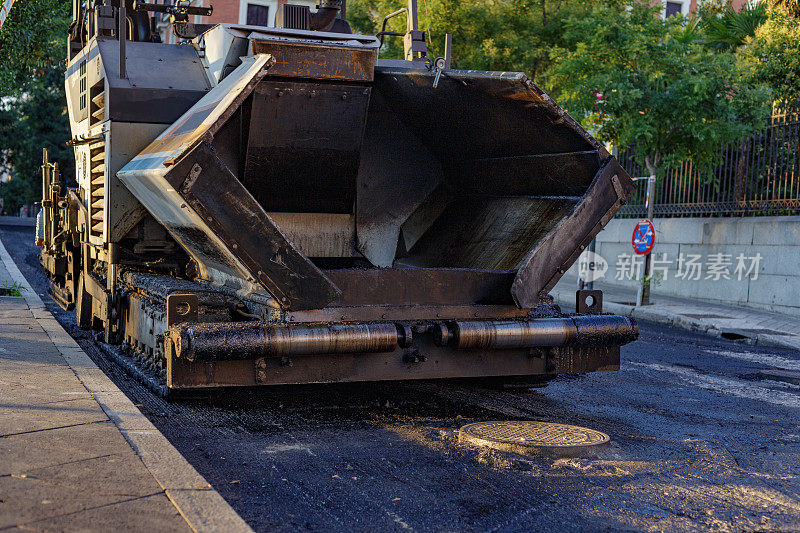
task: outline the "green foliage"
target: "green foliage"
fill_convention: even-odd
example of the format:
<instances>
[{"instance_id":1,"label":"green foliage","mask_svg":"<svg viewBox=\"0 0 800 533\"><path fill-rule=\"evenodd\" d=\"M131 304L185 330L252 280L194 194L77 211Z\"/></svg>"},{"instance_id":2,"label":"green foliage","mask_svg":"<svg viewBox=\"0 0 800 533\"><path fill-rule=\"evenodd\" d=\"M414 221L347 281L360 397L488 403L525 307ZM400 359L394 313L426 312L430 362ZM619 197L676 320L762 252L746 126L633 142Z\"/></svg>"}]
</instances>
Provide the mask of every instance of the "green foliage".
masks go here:
<instances>
[{"instance_id":1,"label":"green foliage","mask_svg":"<svg viewBox=\"0 0 800 533\"><path fill-rule=\"evenodd\" d=\"M71 3L67 0L17 0L13 6L5 22L0 30L0 95L15 95L25 90L30 83L34 82L45 72L56 64L63 63L66 52L66 37L71 15Z\"/></svg>"},{"instance_id":2,"label":"green foliage","mask_svg":"<svg viewBox=\"0 0 800 533\"><path fill-rule=\"evenodd\" d=\"M796 18L800 18L800 0L774 0L774 6L778 8L779 10L784 11L786 15Z\"/></svg>"},{"instance_id":3,"label":"green foliage","mask_svg":"<svg viewBox=\"0 0 800 533\"><path fill-rule=\"evenodd\" d=\"M730 49L737 48L743 45L747 39L755 34L758 27L767 20L767 4L763 2L754 5L750 3L738 11L727 5L718 15L704 14L703 19L704 32L708 43L713 46L720 49Z\"/></svg>"},{"instance_id":4,"label":"green foliage","mask_svg":"<svg viewBox=\"0 0 800 533\"><path fill-rule=\"evenodd\" d=\"M0 108L0 145L3 149L1 164L13 177L9 182L0 185L0 195L4 200L5 210L10 214L15 213L21 205L30 204L41 199L41 173L42 149L47 148L51 160L59 163L63 177L73 176L74 162L72 150L65 144L69 137L69 126L62 83L63 70L60 64L49 68L35 83L29 83L27 92L17 97L7 98Z\"/></svg>"},{"instance_id":5,"label":"green foliage","mask_svg":"<svg viewBox=\"0 0 800 533\"><path fill-rule=\"evenodd\" d=\"M763 3L737 14L730 9L730 0L705 0L697 18L673 17L663 21L659 16L660 7L643 2L627 5L624 0L419 0L419 28L428 31L430 58L443 55L444 33L453 32L453 62L454 68L521 71L546 84L557 100L602 140L621 146L636 146L641 159L654 168L665 161L690 159L699 166L713 162L719 146L762 126L771 87L786 101L800 98L800 27L785 8L765 9ZM72 151L63 144L69 136L63 85L63 64L70 7L68 0L17 0L0 33L0 170L10 170L15 179L0 187L8 212L39 198L41 148L46 146L66 177L72 175ZM383 16L406 5L406 0L350 0L347 16L355 32L370 34L379 32ZM402 57L402 38L387 36L381 57ZM390 20L387 30L405 31L405 16ZM777 3L796 5L799 0L772 0Z\"/></svg>"},{"instance_id":6,"label":"green foliage","mask_svg":"<svg viewBox=\"0 0 800 533\"><path fill-rule=\"evenodd\" d=\"M445 33L453 33L453 64L455 68L468 69L522 71L535 78L549 66L550 60L547 50L553 46L569 46L563 40L564 35L562 29L566 19L590 12L591 3L574 0L487 0L480 2L464 0L419 0L419 24L421 30L428 30L430 58L443 55ZM347 9L348 19L357 33L374 34L380 31L384 16L406 5L404 0L350 0ZM388 58L402 58L403 50L402 38L386 37L381 56ZM387 30L405 32L407 19L402 15L390 20Z\"/></svg>"},{"instance_id":7,"label":"green foliage","mask_svg":"<svg viewBox=\"0 0 800 533\"><path fill-rule=\"evenodd\" d=\"M10 285L6 285L0 288L0 296L4 296L21 297L23 291L28 290L18 282L14 282Z\"/></svg>"},{"instance_id":8,"label":"green foliage","mask_svg":"<svg viewBox=\"0 0 800 533\"><path fill-rule=\"evenodd\" d=\"M800 22L783 7L770 8L767 21L758 28L740 55L740 66L753 81L768 84L775 92L777 100L782 104L797 104L800 100Z\"/></svg>"},{"instance_id":9,"label":"green foliage","mask_svg":"<svg viewBox=\"0 0 800 533\"><path fill-rule=\"evenodd\" d=\"M553 49L554 66L547 72L547 85L562 105L601 140L619 146L636 146L638 158L654 173L661 163L688 160L708 169L717 156L721 144L742 137L764 125L771 93L767 88L742 76L733 52L710 48L704 41L702 32L683 17L660 18L657 13L660 8L640 1L626 11L607 5L597 7L590 16L568 20L565 31L578 43L574 49Z\"/></svg>"},{"instance_id":10,"label":"green foliage","mask_svg":"<svg viewBox=\"0 0 800 533\"><path fill-rule=\"evenodd\" d=\"M0 31L0 171L10 173L12 180L0 185L0 196L4 201L4 209L9 213L15 213L21 205L33 203L41 198L41 172L42 148L48 148L51 160L59 163L63 176L72 176L74 164L72 150L64 144L69 138L69 127L63 82L66 47L66 36L70 13L70 3L63 0L17 0Z\"/></svg>"}]
</instances>

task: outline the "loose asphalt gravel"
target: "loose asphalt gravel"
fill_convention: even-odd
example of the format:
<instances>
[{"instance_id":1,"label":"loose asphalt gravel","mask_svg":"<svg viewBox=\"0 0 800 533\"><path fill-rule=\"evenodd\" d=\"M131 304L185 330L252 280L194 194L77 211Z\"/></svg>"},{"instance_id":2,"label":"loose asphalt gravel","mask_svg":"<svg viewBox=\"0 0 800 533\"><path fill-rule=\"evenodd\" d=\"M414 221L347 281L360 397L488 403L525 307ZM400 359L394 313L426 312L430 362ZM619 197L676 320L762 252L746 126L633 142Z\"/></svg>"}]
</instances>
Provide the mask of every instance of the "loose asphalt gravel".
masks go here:
<instances>
[{"instance_id":1,"label":"loose asphalt gravel","mask_svg":"<svg viewBox=\"0 0 800 533\"><path fill-rule=\"evenodd\" d=\"M746 345L643 323L640 340L623 348L620 372L560 376L545 388L519 392L497 391L454 382L385 383L231 391L176 402L158 399L105 358L86 332L74 328L74 315L63 311L45 294L47 281L39 265L31 228L1 227L0 237L20 268L64 326L99 365L189 461L255 530L475 530L479 531L682 530L800 530L800 386L762 379L758 371L770 368L800 370L799 352ZM575 424L603 431L612 437L611 445L589 456L567 458L529 457L459 445L457 428L474 421L527 419Z\"/></svg>"}]
</instances>

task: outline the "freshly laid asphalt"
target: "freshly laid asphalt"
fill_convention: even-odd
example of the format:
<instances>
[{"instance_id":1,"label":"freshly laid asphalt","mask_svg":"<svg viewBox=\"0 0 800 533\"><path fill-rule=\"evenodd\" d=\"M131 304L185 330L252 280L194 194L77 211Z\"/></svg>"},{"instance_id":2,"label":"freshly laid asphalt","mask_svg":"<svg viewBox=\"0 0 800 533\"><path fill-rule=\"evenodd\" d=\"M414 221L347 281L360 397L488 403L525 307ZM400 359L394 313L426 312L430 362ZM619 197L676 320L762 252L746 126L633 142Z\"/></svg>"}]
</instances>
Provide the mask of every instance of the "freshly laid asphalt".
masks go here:
<instances>
[{"instance_id":1,"label":"freshly laid asphalt","mask_svg":"<svg viewBox=\"0 0 800 533\"><path fill-rule=\"evenodd\" d=\"M89 355L224 498L256 530L329 530L378 529L511 531L528 530L799 530L800 526L800 385L764 379L760 371L772 368L800 371L800 352L752 346L642 322L640 340L623 348L622 371L560 377L544 388L520 392L497 391L453 382L394 383L231 391L176 402L160 400L106 359L88 333L74 328L74 317L43 296L49 308ZM457 428L477 420L544 420L590 427L611 435L612 445L590 456L568 458L528 457L458 445ZM30 283L43 295L47 291L30 228L0 227L0 237Z\"/></svg>"}]
</instances>

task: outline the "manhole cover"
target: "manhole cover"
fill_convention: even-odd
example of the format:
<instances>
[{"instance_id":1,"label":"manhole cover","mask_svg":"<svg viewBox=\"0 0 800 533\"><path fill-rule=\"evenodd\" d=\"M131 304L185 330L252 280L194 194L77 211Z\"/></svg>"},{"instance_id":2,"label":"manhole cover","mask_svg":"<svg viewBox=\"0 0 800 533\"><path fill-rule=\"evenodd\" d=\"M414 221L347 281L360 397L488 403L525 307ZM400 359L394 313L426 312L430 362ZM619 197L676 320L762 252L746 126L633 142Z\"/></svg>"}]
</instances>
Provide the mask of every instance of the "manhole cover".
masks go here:
<instances>
[{"instance_id":1,"label":"manhole cover","mask_svg":"<svg viewBox=\"0 0 800 533\"><path fill-rule=\"evenodd\" d=\"M489 447L494 449L524 454L545 452L561 454L572 454L579 453L600 445L607 444L610 440L608 435L591 429L576 426L553 423L530 421L491 421L468 424L459 430L459 442Z\"/></svg>"}]
</instances>

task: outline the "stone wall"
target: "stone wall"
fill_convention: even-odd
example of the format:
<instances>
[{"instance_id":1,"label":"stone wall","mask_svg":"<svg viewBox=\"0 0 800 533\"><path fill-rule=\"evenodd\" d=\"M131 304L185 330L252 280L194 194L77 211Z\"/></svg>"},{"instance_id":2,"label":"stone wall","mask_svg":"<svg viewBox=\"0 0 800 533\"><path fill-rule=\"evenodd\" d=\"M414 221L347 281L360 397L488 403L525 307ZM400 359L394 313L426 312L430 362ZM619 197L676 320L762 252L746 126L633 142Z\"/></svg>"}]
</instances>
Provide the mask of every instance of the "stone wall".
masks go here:
<instances>
[{"instance_id":1,"label":"stone wall","mask_svg":"<svg viewBox=\"0 0 800 533\"><path fill-rule=\"evenodd\" d=\"M653 251L656 280L652 289L653 294L664 294L737 304L796 316L800 316L800 216L786 217L686 218L657 219L653 221L656 229L656 244ZM615 219L598 235L596 251L607 263L608 271L595 284L597 289L606 284L637 287L641 278L640 258L633 259L631 240L636 219ZM570 274L578 274L577 264L570 269Z\"/></svg>"}]
</instances>

